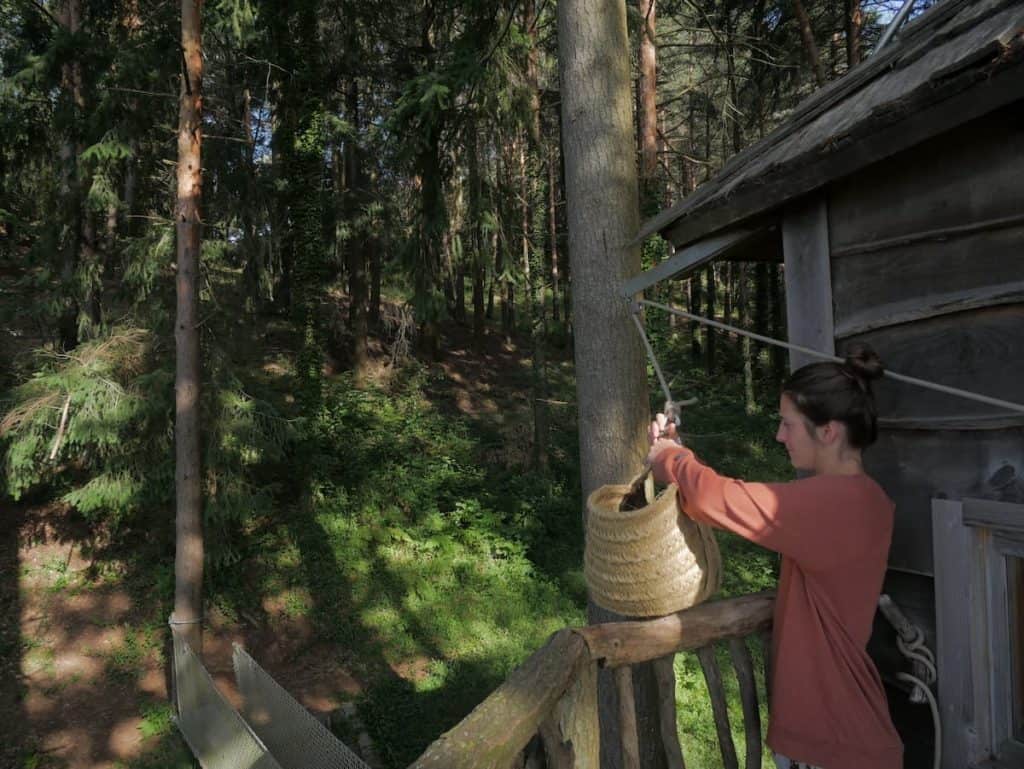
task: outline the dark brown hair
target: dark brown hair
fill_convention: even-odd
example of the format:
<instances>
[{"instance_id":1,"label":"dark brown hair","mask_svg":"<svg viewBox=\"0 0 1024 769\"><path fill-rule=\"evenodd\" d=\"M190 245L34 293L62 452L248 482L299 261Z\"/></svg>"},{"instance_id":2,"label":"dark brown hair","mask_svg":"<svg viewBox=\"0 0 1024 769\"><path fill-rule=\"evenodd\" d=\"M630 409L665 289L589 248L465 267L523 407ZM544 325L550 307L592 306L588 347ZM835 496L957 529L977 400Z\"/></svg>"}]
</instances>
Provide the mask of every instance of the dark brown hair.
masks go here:
<instances>
[{"instance_id":1,"label":"dark brown hair","mask_svg":"<svg viewBox=\"0 0 1024 769\"><path fill-rule=\"evenodd\" d=\"M878 355L868 345L856 344L850 347L844 363L822 362L806 365L792 373L783 385L782 392L790 398L800 413L816 427L834 420L846 425L848 442L854 448L865 449L877 439L877 411L871 382L882 376L884 369Z\"/></svg>"}]
</instances>

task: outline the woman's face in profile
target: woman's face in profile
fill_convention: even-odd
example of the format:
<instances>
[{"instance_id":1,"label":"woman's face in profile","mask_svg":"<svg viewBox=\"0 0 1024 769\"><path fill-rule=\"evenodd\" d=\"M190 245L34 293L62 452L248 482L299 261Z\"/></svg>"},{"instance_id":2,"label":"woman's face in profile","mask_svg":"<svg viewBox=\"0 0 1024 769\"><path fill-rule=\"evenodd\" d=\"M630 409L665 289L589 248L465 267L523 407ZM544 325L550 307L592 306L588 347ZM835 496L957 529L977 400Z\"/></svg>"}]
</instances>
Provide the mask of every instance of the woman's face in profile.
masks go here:
<instances>
[{"instance_id":1,"label":"woman's face in profile","mask_svg":"<svg viewBox=\"0 0 1024 769\"><path fill-rule=\"evenodd\" d=\"M777 441L783 444L788 452L791 463L796 470L813 470L816 465L817 454L819 447L818 443L808 427L807 421L799 411L788 395L784 394L780 398L779 412L780 416L780 424L775 437Z\"/></svg>"}]
</instances>

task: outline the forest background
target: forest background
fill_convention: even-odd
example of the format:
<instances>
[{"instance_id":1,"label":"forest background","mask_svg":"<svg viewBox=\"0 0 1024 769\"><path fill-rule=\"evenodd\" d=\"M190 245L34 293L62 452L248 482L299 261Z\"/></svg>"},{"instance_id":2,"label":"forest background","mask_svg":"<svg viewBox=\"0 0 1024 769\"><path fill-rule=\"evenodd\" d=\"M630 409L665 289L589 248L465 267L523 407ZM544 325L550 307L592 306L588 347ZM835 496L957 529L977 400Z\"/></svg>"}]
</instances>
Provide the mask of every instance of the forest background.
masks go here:
<instances>
[{"instance_id":1,"label":"forest background","mask_svg":"<svg viewBox=\"0 0 1024 769\"><path fill-rule=\"evenodd\" d=\"M354 701L384 766L402 767L466 713L553 630L584 621L579 450L573 367L572 274L567 246L555 0L207 1L202 7L202 231L197 312L201 369L200 428L207 620L211 639L242 640L301 699L324 712ZM177 131L184 61L180 4L153 0L0 0L0 262L0 373L2 468L0 765L22 767L189 766L188 753L172 727L161 676L174 591L174 426ZM802 98L868 56L899 3L859 0L641 0L627 8L635 87L636 149L644 217L693 192L736 153L773 130ZM702 398L686 419L693 445L724 472L754 478L788 477L786 458L772 446L777 385L786 367L781 353L693 325L652 316L648 326L677 392ZM688 280L657 287L658 299L737 325L785 337L781 267L760 262L712 264ZM716 766L718 751L697 665L683 656L676 660L683 744L690 766ZM726 595L771 586L776 563L768 555L726 535ZM668 254L656 238L643 246L645 267ZM353 722L339 719L334 728L354 743Z\"/></svg>"}]
</instances>

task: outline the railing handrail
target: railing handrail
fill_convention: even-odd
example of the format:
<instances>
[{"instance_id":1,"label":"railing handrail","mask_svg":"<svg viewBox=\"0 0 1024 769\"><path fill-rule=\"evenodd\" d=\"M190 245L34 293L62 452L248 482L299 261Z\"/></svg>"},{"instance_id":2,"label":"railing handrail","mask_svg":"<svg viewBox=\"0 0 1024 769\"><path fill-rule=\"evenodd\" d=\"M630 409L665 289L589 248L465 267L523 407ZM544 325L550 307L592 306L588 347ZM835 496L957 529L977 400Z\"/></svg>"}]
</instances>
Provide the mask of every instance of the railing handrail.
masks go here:
<instances>
[{"instance_id":1,"label":"railing handrail","mask_svg":"<svg viewBox=\"0 0 1024 769\"><path fill-rule=\"evenodd\" d=\"M538 732L544 742L550 760L555 755L557 767L597 767L598 744L596 699L596 671L599 666L615 668L666 658L678 652L702 649L719 641L745 637L770 627L775 598L773 591L712 601L661 618L601 624L557 631L461 722L433 742L408 769L481 769L488 767L507 769ZM628 676L617 676L624 688Z\"/></svg>"}]
</instances>

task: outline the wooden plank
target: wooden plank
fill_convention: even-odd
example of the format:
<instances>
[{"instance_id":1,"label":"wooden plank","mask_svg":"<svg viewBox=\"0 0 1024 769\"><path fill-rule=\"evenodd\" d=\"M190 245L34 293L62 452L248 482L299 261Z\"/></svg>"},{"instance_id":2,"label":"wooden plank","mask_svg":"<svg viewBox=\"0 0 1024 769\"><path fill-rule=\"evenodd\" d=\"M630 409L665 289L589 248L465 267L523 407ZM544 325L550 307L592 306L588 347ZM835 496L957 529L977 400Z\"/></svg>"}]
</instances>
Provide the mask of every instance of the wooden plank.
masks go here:
<instances>
[{"instance_id":1,"label":"wooden plank","mask_svg":"<svg viewBox=\"0 0 1024 769\"><path fill-rule=\"evenodd\" d=\"M736 673L739 686L744 722L745 744L745 769L761 769L762 749L760 714L752 660L749 649L743 639L734 638L728 641L731 660Z\"/></svg>"},{"instance_id":2,"label":"wooden plank","mask_svg":"<svg viewBox=\"0 0 1024 769\"><path fill-rule=\"evenodd\" d=\"M890 567L932 575L931 500L937 498L960 500L969 497L1018 502L1024 501L1024 429L1010 429L983 432L923 431L883 431L878 442L864 454L865 470L879 482L896 504L896 516L890 558Z\"/></svg>"},{"instance_id":3,"label":"wooden plank","mask_svg":"<svg viewBox=\"0 0 1024 769\"><path fill-rule=\"evenodd\" d=\"M969 575L971 531L962 525L962 504L958 501L934 499L931 506L935 576L936 622L937 627L936 664L940 673L937 684L942 731L941 750L947 766L968 766L968 732L973 729L974 719L970 625L964 621L964 607L969 606L972 599Z\"/></svg>"},{"instance_id":4,"label":"wooden plank","mask_svg":"<svg viewBox=\"0 0 1024 769\"><path fill-rule=\"evenodd\" d=\"M783 218L782 234L785 259L785 287L788 329L788 341L830 354L834 354L834 337L831 280L828 246L828 215L824 196L816 196L786 209ZM790 366L792 371L813 360L808 355L790 350Z\"/></svg>"},{"instance_id":5,"label":"wooden plank","mask_svg":"<svg viewBox=\"0 0 1024 769\"><path fill-rule=\"evenodd\" d=\"M922 430L926 431L947 430L994 430L1018 427L1024 427L1024 415L1003 412L997 413L973 415L931 416L915 417L879 418L878 423L880 429L897 430Z\"/></svg>"},{"instance_id":6,"label":"wooden plank","mask_svg":"<svg viewBox=\"0 0 1024 769\"><path fill-rule=\"evenodd\" d=\"M966 525L1013 531L1024 531L1024 509L1020 504L968 498L963 500L963 520Z\"/></svg>"},{"instance_id":7,"label":"wooden plank","mask_svg":"<svg viewBox=\"0 0 1024 769\"><path fill-rule=\"evenodd\" d=\"M624 297L632 298L659 282L674 277L682 277L706 264L741 243L754 234L753 230L743 228L722 233L701 240L678 251L657 265L627 281L622 292Z\"/></svg>"},{"instance_id":8,"label":"wooden plank","mask_svg":"<svg viewBox=\"0 0 1024 769\"><path fill-rule=\"evenodd\" d=\"M1012 721L1013 708L1012 683L1010 663L1012 659L1008 605L1008 587L1006 559L998 550L994 537L990 536L986 538L988 624L990 635L992 671L1000 671L1000 673L991 675L992 731L993 744L997 746L1013 736Z\"/></svg>"},{"instance_id":9,"label":"wooden plank","mask_svg":"<svg viewBox=\"0 0 1024 769\"><path fill-rule=\"evenodd\" d=\"M724 769L738 769L738 761L732 737L724 688L715 653L714 647L709 645L696 650L708 689Z\"/></svg>"},{"instance_id":10,"label":"wooden plank","mask_svg":"<svg viewBox=\"0 0 1024 769\"><path fill-rule=\"evenodd\" d=\"M933 291L935 279L915 280L915 276L905 276L897 281L879 280L876 272L872 289L866 285L859 291L844 285L839 288L841 294L834 295L836 310L835 334L838 339L890 326L987 307L1024 303L1024 281L1010 280L971 288L940 292ZM996 254L1002 257L999 267L991 271L976 263L962 272L967 283L989 282L1002 271L1020 273L1022 263L1013 259L1019 250L1019 245L1014 246L1012 255L1006 250L977 246L975 253ZM918 253L912 263L930 275L943 274L943 283L948 279L948 272L942 272L942 265L936 265L934 249L926 253ZM889 293L905 296L887 304L881 303ZM833 261L833 278L841 272L841 267ZM868 302L863 301L863 296L871 296ZM891 288L896 284L900 285L898 291ZM1024 241L1024 227L1020 237Z\"/></svg>"},{"instance_id":11,"label":"wooden plank","mask_svg":"<svg viewBox=\"0 0 1024 769\"><path fill-rule=\"evenodd\" d=\"M676 684L674 672L674 655L668 655L653 661L652 666L654 671L658 693L660 731L661 731L667 769L685 769L685 763L679 738L676 710Z\"/></svg>"},{"instance_id":12,"label":"wooden plank","mask_svg":"<svg viewBox=\"0 0 1024 769\"><path fill-rule=\"evenodd\" d=\"M973 693L974 715L973 729L969 735L969 765L982 761L992 755L995 746L991 714L992 701L991 676L994 659L991 654L991 629L989 623L990 613L987 599L988 583L988 572L987 563L991 550L990 535L985 529L975 530L969 542L969 552L970 565L967 576L970 587L970 599L966 619L970 629L969 655Z\"/></svg>"},{"instance_id":13,"label":"wooden plank","mask_svg":"<svg viewBox=\"0 0 1024 769\"><path fill-rule=\"evenodd\" d=\"M849 338L838 345L840 352L854 342L866 342L878 352L885 366L900 373L1014 402L1022 400L1021 383L1024 379L1024 303L970 311L877 330ZM887 418L910 419L989 417L998 409L991 406L889 379L883 379L875 385L879 414Z\"/></svg>"},{"instance_id":14,"label":"wooden plank","mask_svg":"<svg viewBox=\"0 0 1024 769\"><path fill-rule=\"evenodd\" d=\"M580 667L579 674L565 694L554 707L550 716L541 723L540 733L544 745L548 769L600 769L600 731L598 719L597 664L589 661Z\"/></svg>"},{"instance_id":15,"label":"wooden plank","mask_svg":"<svg viewBox=\"0 0 1024 769\"><path fill-rule=\"evenodd\" d=\"M898 247L901 239L912 239L930 231L954 230L943 237L962 238L974 227L993 230L1014 229L1024 209L1024 193L1018 180L1024 169L1024 123L1020 121L1021 106L1015 103L982 120L976 120L927 141L880 164L870 166L829 187L830 244L835 258L848 259L847 253L880 245L883 251ZM956 229L966 228L959 236ZM936 164L937 156L945 160Z\"/></svg>"},{"instance_id":16,"label":"wooden plank","mask_svg":"<svg viewBox=\"0 0 1024 769\"><path fill-rule=\"evenodd\" d=\"M575 631L585 639L591 658L597 660L603 667L612 668L649 661L682 651L693 650L715 641L744 636L771 626L775 597L773 591L734 598L710 601L668 616L652 620L606 623L580 628Z\"/></svg>"},{"instance_id":17,"label":"wooden plank","mask_svg":"<svg viewBox=\"0 0 1024 769\"><path fill-rule=\"evenodd\" d=\"M921 243L940 243L947 240L964 238L979 233L1016 228L1024 224L1024 214L1015 214L991 219L976 219L965 224L953 225L933 225L933 229L908 233L875 241L859 242L840 248L832 246L831 255L833 259L843 259L883 251L889 251L896 248ZM972 174L972 180L979 175Z\"/></svg>"},{"instance_id":18,"label":"wooden plank","mask_svg":"<svg viewBox=\"0 0 1024 769\"><path fill-rule=\"evenodd\" d=\"M622 749L622 769L640 769L640 752L632 668L628 666L624 666L614 669L613 674L618 702L619 731Z\"/></svg>"},{"instance_id":19,"label":"wooden plank","mask_svg":"<svg viewBox=\"0 0 1024 769\"><path fill-rule=\"evenodd\" d=\"M507 769L539 729L541 723L564 694L588 659L585 641L572 631L567 629L553 634L546 644L514 671L505 682L458 724L432 743L411 766L420 769L433 766L442 766L454 769Z\"/></svg>"}]
</instances>

